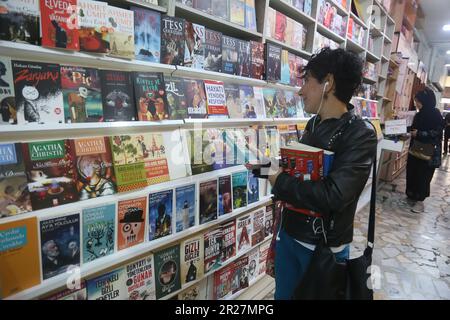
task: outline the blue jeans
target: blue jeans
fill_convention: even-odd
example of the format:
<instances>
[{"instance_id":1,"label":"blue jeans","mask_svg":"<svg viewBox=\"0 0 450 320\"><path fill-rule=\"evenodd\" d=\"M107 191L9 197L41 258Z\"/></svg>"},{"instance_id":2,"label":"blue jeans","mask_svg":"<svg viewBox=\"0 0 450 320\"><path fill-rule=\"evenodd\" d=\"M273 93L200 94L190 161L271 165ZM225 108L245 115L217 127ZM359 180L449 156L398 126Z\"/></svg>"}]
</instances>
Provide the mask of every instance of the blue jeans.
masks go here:
<instances>
[{"instance_id":1,"label":"blue jeans","mask_svg":"<svg viewBox=\"0 0 450 320\"><path fill-rule=\"evenodd\" d=\"M277 240L275 250L275 278L276 282L275 295L275 300L290 300L296 288L307 269L312 257L313 252L299 243L285 232L282 227L279 234L279 240ZM335 254L337 261L343 261L349 258L349 245L342 251Z\"/></svg>"}]
</instances>

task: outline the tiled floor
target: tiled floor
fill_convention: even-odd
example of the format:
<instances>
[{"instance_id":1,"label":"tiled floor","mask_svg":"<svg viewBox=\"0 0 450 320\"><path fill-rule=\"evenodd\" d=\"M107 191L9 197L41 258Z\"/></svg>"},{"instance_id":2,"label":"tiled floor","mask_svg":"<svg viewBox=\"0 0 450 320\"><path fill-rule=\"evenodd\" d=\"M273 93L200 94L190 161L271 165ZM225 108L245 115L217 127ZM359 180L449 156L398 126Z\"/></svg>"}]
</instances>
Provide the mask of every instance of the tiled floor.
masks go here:
<instances>
[{"instance_id":1,"label":"tiled floor","mask_svg":"<svg viewBox=\"0 0 450 320\"><path fill-rule=\"evenodd\" d=\"M432 183L431 196L424 201L426 212L419 214L411 212L409 207L402 205L399 201L405 198L404 193L406 181L404 173L392 183L385 184L378 193L377 201L376 234L373 264L379 271L378 283L375 283L375 299L450 299L450 157L443 158L443 166L436 171ZM356 215L354 238L352 245L351 257L359 256L365 247L369 208L367 205ZM267 295L264 299L273 299L273 291Z\"/></svg>"}]
</instances>

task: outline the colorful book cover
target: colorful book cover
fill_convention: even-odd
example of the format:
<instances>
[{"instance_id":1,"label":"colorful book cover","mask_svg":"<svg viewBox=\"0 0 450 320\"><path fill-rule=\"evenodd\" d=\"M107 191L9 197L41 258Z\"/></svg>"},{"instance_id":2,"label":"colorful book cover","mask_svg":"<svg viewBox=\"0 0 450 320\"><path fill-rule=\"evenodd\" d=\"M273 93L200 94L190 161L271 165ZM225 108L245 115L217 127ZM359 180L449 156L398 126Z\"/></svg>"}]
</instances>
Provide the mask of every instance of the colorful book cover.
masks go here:
<instances>
[{"instance_id":1,"label":"colorful book cover","mask_svg":"<svg viewBox=\"0 0 450 320\"><path fill-rule=\"evenodd\" d=\"M226 176L219 177L218 184L219 184L218 199L218 215L221 216L225 214L229 213L233 211L232 204L232 197L231 180L231 176L230 175Z\"/></svg>"},{"instance_id":2,"label":"colorful book cover","mask_svg":"<svg viewBox=\"0 0 450 320\"><path fill-rule=\"evenodd\" d=\"M1 285L0 296L3 299L24 290L40 284L41 280L40 273L37 218L34 217L24 219L0 224L0 281Z\"/></svg>"},{"instance_id":3,"label":"colorful book cover","mask_svg":"<svg viewBox=\"0 0 450 320\"><path fill-rule=\"evenodd\" d=\"M270 241L267 241L259 246L259 269L258 274L261 275L266 273L267 261L270 245Z\"/></svg>"},{"instance_id":4,"label":"colorful book cover","mask_svg":"<svg viewBox=\"0 0 450 320\"><path fill-rule=\"evenodd\" d=\"M240 40L238 42L238 58L237 71L237 75L245 77L250 77L251 75L251 52L250 41Z\"/></svg>"},{"instance_id":5,"label":"colorful book cover","mask_svg":"<svg viewBox=\"0 0 450 320\"><path fill-rule=\"evenodd\" d=\"M234 266L231 262L231 264L226 266L218 271L214 273L213 300L219 300L224 299L232 295L232 280L234 273Z\"/></svg>"},{"instance_id":6,"label":"colorful book cover","mask_svg":"<svg viewBox=\"0 0 450 320\"><path fill-rule=\"evenodd\" d=\"M116 185L111 150L108 137L98 137L96 138L84 138L71 140L71 149L74 153L74 161L76 172L76 182L79 195L79 200L85 200L115 194L116 192Z\"/></svg>"},{"instance_id":7,"label":"colorful book cover","mask_svg":"<svg viewBox=\"0 0 450 320\"><path fill-rule=\"evenodd\" d=\"M153 121L168 120L170 117L170 112L165 89L165 85L163 73L155 72L157 73L147 72L134 72L133 76L135 99L137 107L137 115L139 121Z\"/></svg>"},{"instance_id":8,"label":"colorful book cover","mask_svg":"<svg viewBox=\"0 0 450 320\"><path fill-rule=\"evenodd\" d=\"M267 48L267 69L266 76L268 81L280 81L281 79L281 58L282 50L280 46L273 45L269 43L266 44Z\"/></svg>"},{"instance_id":9,"label":"colorful book cover","mask_svg":"<svg viewBox=\"0 0 450 320\"><path fill-rule=\"evenodd\" d=\"M230 259L236 255L236 220L232 220L222 225L222 244L221 261L224 262Z\"/></svg>"},{"instance_id":10,"label":"colorful book cover","mask_svg":"<svg viewBox=\"0 0 450 320\"><path fill-rule=\"evenodd\" d=\"M115 238L116 232L115 228L116 206L114 203L97 207L83 209L82 213L83 229L83 264L114 253L115 245Z\"/></svg>"},{"instance_id":11,"label":"colorful book cover","mask_svg":"<svg viewBox=\"0 0 450 320\"><path fill-rule=\"evenodd\" d=\"M132 121L136 120L136 111L134 103L133 84L130 73L124 71L102 70L100 72L102 87L102 99L104 120L108 122L117 121Z\"/></svg>"},{"instance_id":12,"label":"colorful book cover","mask_svg":"<svg viewBox=\"0 0 450 320\"><path fill-rule=\"evenodd\" d=\"M87 290L85 281L84 280L79 283L79 286L73 289L65 289L56 293L51 295L44 298L40 298L40 300L87 300Z\"/></svg>"},{"instance_id":13,"label":"colorful book cover","mask_svg":"<svg viewBox=\"0 0 450 320\"><path fill-rule=\"evenodd\" d=\"M109 48L108 55L110 56L122 58L134 59L135 55L134 23L134 15L133 11L128 10L108 5L107 10L107 24L109 35Z\"/></svg>"},{"instance_id":14,"label":"colorful book cover","mask_svg":"<svg viewBox=\"0 0 450 320\"><path fill-rule=\"evenodd\" d=\"M252 41L250 41L251 49L251 76L252 78L261 80L264 79L265 73L264 52L264 44L260 42Z\"/></svg>"},{"instance_id":15,"label":"colorful book cover","mask_svg":"<svg viewBox=\"0 0 450 320\"><path fill-rule=\"evenodd\" d=\"M284 43L285 42L287 23L287 19L286 15L285 15L280 12L276 11L276 15L275 30L274 39Z\"/></svg>"},{"instance_id":16,"label":"colorful book cover","mask_svg":"<svg viewBox=\"0 0 450 320\"><path fill-rule=\"evenodd\" d=\"M35 123L43 124L56 123L64 123L63 98L61 87L60 66L56 64L52 64L21 61L12 61L15 97L18 124Z\"/></svg>"},{"instance_id":17,"label":"colorful book cover","mask_svg":"<svg viewBox=\"0 0 450 320\"><path fill-rule=\"evenodd\" d=\"M231 289L233 294L248 287L249 285L249 279L248 270L249 258L248 256L244 256L233 262L233 273L232 284Z\"/></svg>"},{"instance_id":18,"label":"colorful book cover","mask_svg":"<svg viewBox=\"0 0 450 320\"><path fill-rule=\"evenodd\" d=\"M200 195L199 196L199 208L200 225L211 221L217 219L217 178L212 180L203 182L200 183L199 188Z\"/></svg>"},{"instance_id":19,"label":"colorful book cover","mask_svg":"<svg viewBox=\"0 0 450 320\"><path fill-rule=\"evenodd\" d=\"M8 125L17 124L17 118L15 100L14 84L12 72L12 68L11 59L8 57L0 56L0 126L4 125Z\"/></svg>"},{"instance_id":20,"label":"colorful book cover","mask_svg":"<svg viewBox=\"0 0 450 320\"><path fill-rule=\"evenodd\" d=\"M222 33L215 31L205 28L205 48L204 69L206 70L218 72L221 72L222 68ZM225 2L223 0L219 0L220 4Z\"/></svg>"},{"instance_id":21,"label":"colorful book cover","mask_svg":"<svg viewBox=\"0 0 450 320\"><path fill-rule=\"evenodd\" d=\"M149 241L155 240L164 237L168 236L172 234L173 204L173 189L163 191L149 194L149 226L148 230L149 236Z\"/></svg>"},{"instance_id":22,"label":"colorful book cover","mask_svg":"<svg viewBox=\"0 0 450 320\"><path fill-rule=\"evenodd\" d=\"M204 272L205 274L220 267L222 265L221 261L222 243L222 228L218 227L205 233L204 236Z\"/></svg>"},{"instance_id":23,"label":"colorful book cover","mask_svg":"<svg viewBox=\"0 0 450 320\"><path fill-rule=\"evenodd\" d=\"M245 0L230 0L230 22L235 23L241 26L245 27Z\"/></svg>"},{"instance_id":24,"label":"colorful book cover","mask_svg":"<svg viewBox=\"0 0 450 320\"><path fill-rule=\"evenodd\" d=\"M112 150L115 175L117 183L117 188L118 192L124 192L146 187L147 183L146 173L144 159L144 148L142 144L143 139L138 135L124 135L120 136L112 136L110 139L111 150Z\"/></svg>"},{"instance_id":25,"label":"colorful book cover","mask_svg":"<svg viewBox=\"0 0 450 320\"><path fill-rule=\"evenodd\" d=\"M184 79L185 91L187 103L187 110L189 118L207 118L207 100L203 80L188 79Z\"/></svg>"},{"instance_id":26,"label":"colorful book cover","mask_svg":"<svg viewBox=\"0 0 450 320\"><path fill-rule=\"evenodd\" d=\"M7 0L0 3L0 39L10 41L21 43L28 43L38 45L40 40L40 19L39 0Z\"/></svg>"},{"instance_id":27,"label":"colorful book cover","mask_svg":"<svg viewBox=\"0 0 450 320\"><path fill-rule=\"evenodd\" d=\"M252 226L252 215L248 214L237 218L236 223L236 248L238 256L242 252L246 250L251 248L251 237L253 233Z\"/></svg>"},{"instance_id":28,"label":"colorful book cover","mask_svg":"<svg viewBox=\"0 0 450 320\"><path fill-rule=\"evenodd\" d=\"M181 283L182 285L202 278L204 273L204 248L203 237L204 236L200 235L186 240L182 243L180 248L181 252Z\"/></svg>"},{"instance_id":29,"label":"colorful book cover","mask_svg":"<svg viewBox=\"0 0 450 320\"><path fill-rule=\"evenodd\" d=\"M242 111L240 118L250 118L255 119L257 118L257 114L256 109L257 108L254 93L253 87L252 86L244 85L240 85L239 87L240 93L241 113Z\"/></svg>"},{"instance_id":30,"label":"colorful book cover","mask_svg":"<svg viewBox=\"0 0 450 320\"><path fill-rule=\"evenodd\" d=\"M234 84L230 84L226 83L224 86L225 93L226 97L226 103L229 115L230 118L235 119L242 118L242 109L240 99L240 93L239 86Z\"/></svg>"},{"instance_id":31,"label":"colorful book cover","mask_svg":"<svg viewBox=\"0 0 450 320\"><path fill-rule=\"evenodd\" d=\"M233 208L234 210L247 206L247 171L244 171L240 172L236 172L232 174L233 199Z\"/></svg>"},{"instance_id":32,"label":"colorful book cover","mask_svg":"<svg viewBox=\"0 0 450 320\"><path fill-rule=\"evenodd\" d=\"M158 63L160 62L161 48L161 14L158 12L133 6L129 9L134 12L134 29L135 55L136 59L146 61Z\"/></svg>"},{"instance_id":33,"label":"colorful book cover","mask_svg":"<svg viewBox=\"0 0 450 320\"><path fill-rule=\"evenodd\" d=\"M228 5L229 7L229 1L219 0L211 0L212 15L213 15L227 21L229 20L229 10Z\"/></svg>"},{"instance_id":34,"label":"colorful book cover","mask_svg":"<svg viewBox=\"0 0 450 320\"><path fill-rule=\"evenodd\" d=\"M56 1L40 1L41 21L42 42L42 46L66 49L78 51L79 49L78 21L76 13L77 0L58 0Z\"/></svg>"},{"instance_id":35,"label":"colorful book cover","mask_svg":"<svg viewBox=\"0 0 450 320\"><path fill-rule=\"evenodd\" d=\"M211 1L213 0L193 0L193 4L194 8L207 13L211 14L212 12L212 8Z\"/></svg>"},{"instance_id":36,"label":"colorful book cover","mask_svg":"<svg viewBox=\"0 0 450 320\"><path fill-rule=\"evenodd\" d=\"M272 234L273 234L273 205L267 205L265 209L265 215L264 219L265 229L265 237L267 237Z\"/></svg>"},{"instance_id":37,"label":"colorful book cover","mask_svg":"<svg viewBox=\"0 0 450 320\"><path fill-rule=\"evenodd\" d=\"M195 225L196 201L196 189L195 184L175 188L176 206L176 232L180 232L189 228Z\"/></svg>"},{"instance_id":38,"label":"colorful book cover","mask_svg":"<svg viewBox=\"0 0 450 320\"><path fill-rule=\"evenodd\" d=\"M37 210L51 207L78 201L79 197L76 187L76 177L73 154L69 140L57 140L55 141L48 141L32 142L22 145L23 154L25 161L26 171L28 179L28 188L30 193L33 210Z\"/></svg>"},{"instance_id":39,"label":"colorful book cover","mask_svg":"<svg viewBox=\"0 0 450 320\"><path fill-rule=\"evenodd\" d=\"M248 174L248 187L247 191L248 195L248 204L251 204L256 202L259 201L259 179L256 177L250 172Z\"/></svg>"},{"instance_id":40,"label":"colorful book cover","mask_svg":"<svg viewBox=\"0 0 450 320\"><path fill-rule=\"evenodd\" d=\"M245 0L245 16L246 14L245 21L245 27L250 30L256 31L257 28L256 23L256 15L255 4L255 0Z\"/></svg>"},{"instance_id":41,"label":"colorful book cover","mask_svg":"<svg viewBox=\"0 0 450 320\"><path fill-rule=\"evenodd\" d=\"M298 56L296 56L296 72L297 70L296 79L296 86L301 87L303 86L303 81L302 77L303 73L303 66L307 64L304 64L304 59ZM308 62L305 59L306 63Z\"/></svg>"},{"instance_id":42,"label":"colorful book cover","mask_svg":"<svg viewBox=\"0 0 450 320\"><path fill-rule=\"evenodd\" d=\"M154 255L155 271L156 295L156 299L159 299L181 288L180 263L180 248L179 244L177 244L168 248L155 253Z\"/></svg>"},{"instance_id":43,"label":"colorful book cover","mask_svg":"<svg viewBox=\"0 0 450 320\"><path fill-rule=\"evenodd\" d=\"M252 213L252 223L253 221L251 240L251 246L253 247L260 243L264 240L265 236L265 228L264 224L265 214L265 208L260 208Z\"/></svg>"},{"instance_id":44,"label":"colorful book cover","mask_svg":"<svg viewBox=\"0 0 450 320\"><path fill-rule=\"evenodd\" d=\"M267 117L272 118L270 117L277 118L279 114L278 108L278 104L276 92L277 92L276 89L270 88L263 88L263 92L266 115Z\"/></svg>"},{"instance_id":45,"label":"colorful book cover","mask_svg":"<svg viewBox=\"0 0 450 320\"><path fill-rule=\"evenodd\" d=\"M201 281L181 292L178 296L178 300L208 300L208 278L203 278Z\"/></svg>"},{"instance_id":46,"label":"colorful book cover","mask_svg":"<svg viewBox=\"0 0 450 320\"><path fill-rule=\"evenodd\" d=\"M124 267L122 267L112 271L94 278L87 280L87 290L88 300L127 300L127 292L125 283L126 271Z\"/></svg>"},{"instance_id":47,"label":"colorful book cover","mask_svg":"<svg viewBox=\"0 0 450 320\"><path fill-rule=\"evenodd\" d=\"M280 113L280 117L285 118L292 118L297 117L297 103L295 98L296 92L288 90L284 90L283 93L284 93L283 98L279 101L282 101L281 105L286 107L281 109Z\"/></svg>"},{"instance_id":48,"label":"colorful book cover","mask_svg":"<svg viewBox=\"0 0 450 320\"><path fill-rule=\"evenodd\" d=\"M296 56L293 54L289 52L288 55L289 73L290 78L289 79L289 83L286 83L292 86L296 86L296 80L297 72L296 67L297 69L296 62Z\"/></svg>"},{"instance_id":49,"label":"colorful book cover","mask_svg":"<svg viewBox=\"0 0 450 320\"><path fill-rule=\"evenodd\" d=\"M238 70L238 45L240 40L235 38L223 35L222 38L222 72L229 74L236 75Z\"/></svg>"},{"instance_id":50,"label":"colorful book cover","mask_svg":"<svg viewBox=\"0 0 450 320\"><path fill-rule=\"evenodd\" d=\"M103 113L100 78L99 73L97 69L72 66L61 66L60 70L62 91L64 104L64 117L66 123L99 122L103 122Z\"/></svg>"},{"instance_id":51,"label":"colorful book cover","mask_svg":"<svg viewBox=\"0 0 450 320\"><path fill-rule=\"evenodd\" d=\"M226 102L225 92L224 88L224 84L222 81L204 80L205 91L207 100L208 118L228 118L228 112Z\"/></svg>"},{"instance_id":52,"label":"colorful book cover","mask_svg":"<svg viewBox=\"0 0 450 320\"><path fill-rule=\"evenodd\" d=\"M108 4L104 2L89 0L77 0L78 14L79 37L80 49L82 51L97 53L107 53L109 49L109 33L107 25L107 12Z\"/></svg>"},{"instance_id":53,"label":"colorful book cover","mask_svg":"<svg viewBox=\"0 0 450 320\"><path fill-rule=\"evenodd\" d=\"M43 280L48 279L60 274L65 273L75 267L80 266L80 213L66 215L50 218L40 220L40 233L41 255L41 259Z\"/></svg>"},{"instance_id":54,"label":"colorful book cover","mask_svg":"<svg viewBox=\"0 0 450 320\"><path fill-rule=\"evenodd\" d=\"M126 279L126 288L127 292L128 300L156 300L155 285L155 279L154 258L153 254L150 254L145 257L135 261L126 265L125 269Z\"/></svg>"},{"instance_id":55,"label":"colorful book cover","mask_svg":"<svg viewBox=\"0 0 450 320\"><path fill-rule=\"evenodd\" d=\"M21 143L13 143L9 144L0 144L0 218L13 216L27 212L32 211L31 201L27 183L27 179L22 151L22 147Z\"/></svg>"},{"instance_id":56,"label":"colorful book cover","mask_svg":"<svg viewBox=\"0 0 450 320\"><path fill-rule=\"evenodd\" d=\"M204 62L205 46L205 27L185 20L185 39L184 62L185 66L194 68L199 69L203 69Z\"/></svg>"},{"instance_id":57,"label":"colorful book cover","mask_svg":"<svg viewBox=\"0 0 450 320\"><path fill-rule=\"evenodd\" d=\"M184 79L176 77L165 77L165 81L166 93L167 101L170 112L169 118L175 120L188 118L187 105L187 99L185 93L185 88Z\"/></svg>"},{"instance_id":58,"label":"colorful book cover","mask_svg":"<svg viewBox=\"0 0 450 320\"><path fill-rule=\"evenodd\" d=\"M248 262L249 260L248 266L249 284L253 284L253 283L258 275L259 259L259 249L258 247L254 249L248 254Z\"/></svg>"},{"instance_id":59,"label":"colorful book cover","mask_svg":"<svg viewBox=\"0 0 450 320\"><path fill-rule=\"evenodd\" d=\"M145 232L147 205L147 197L141 197L132 199L124 200L118 202L118 224L117 247L119 251L136 245L145 241Z\"/></svg>"},{"instance_id":60,"label":"colorful book cover","mask_svg":"<svg viewBox=\"0 0 450 320\"><path fill-rule=\"evenodd\" d=\"M185 45L184 41L185 33L185 20L181 18L171 17L164 15L161 20L161 63L175 65L183 65L184 59L184 53Z\"/></svg>"},{"instance_id":61,"label":"colorful book cover","mask_svg":"<svg viewBox=\"0 0 450 320\"><path fill-rule=\"evenodd\" d=\"M310 16L312 15L312 0L304 0L304 10L303 8L304 13L305 13Z\"/></svg>"},{"instance_id":62,"label":"colorful book cover","mask_svg":"<svg viewBox=\"0 0 450 320\"><path fill-rule=\"evenodd\" d=\"M281 57L281 83L289 85L290 83L290 74L289 61L288 56L289 58L289 52L286 50L282 50Z\"/></svg>"}]
</instances>

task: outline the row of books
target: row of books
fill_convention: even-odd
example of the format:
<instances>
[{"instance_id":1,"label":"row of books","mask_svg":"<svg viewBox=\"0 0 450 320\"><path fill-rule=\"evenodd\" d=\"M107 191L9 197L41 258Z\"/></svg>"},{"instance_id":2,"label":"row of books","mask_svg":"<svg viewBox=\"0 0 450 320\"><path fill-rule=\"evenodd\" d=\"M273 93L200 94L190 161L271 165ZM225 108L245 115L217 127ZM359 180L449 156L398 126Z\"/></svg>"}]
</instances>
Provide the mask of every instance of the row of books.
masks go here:
<instances>
[{"instance_id":1,"label":"row of books","mask_svg":"<svg viewBox=\"0 0 450 320\"><path fill-rule=\"evenodd\" d=\"M363 76L367 78L375 81L378 79L379 69L379 64L372 63L368 61L365 61L365 62L363 70Z\"/></svg>"},{"instance_id":2,"label":"row of books","mask_svg":"<svg viewBox=\"0 0 450 320\"><path fill-rule=\"evenodd\" d=\"M303 12L307 15L311 16L312 12L312 0L281 0L281 1L285 2L290 5L291 5L295 8Z\"/></svg>"},{"instance_id":3,"label":"row of books","mask_svg":"<svg viewBox=\"0 0 450 320\"><path fill-rule=\"evenodd\" d=\"M345 17L342 16L337 13L338 11L336 7L330 1L322 0L318 0L318 9L319 11L317 21L325 27L329 29L342 37L345 37L347 29L347 25Z\"/></svg>"},{"instance_id":4,"label":"row of books","mask_svg":"<svg viewBox=\"0 0 450 320\"><path fill-rule=\"evenodd\" d=\"M339 43L336 42L332 40L327 37L323 36L323 35L319 33L315 35L314 40L314 50L319 50L326 47L330 47L332 49L336 49L340 47Z\"/></svg>"},{"instance_id":5,"label":"row of books","mask_svg":"<svg viewBox=\"0 0 450 320\"><path fill-rule=\"evenodd\" d=\"M364 99L352 98L351 102L355 107L355 114L360 116L363 117L372 118L376 118L378 117L378 113L377 109L378 103L375 101L369 101Z\"/></svg>"},{"instance_id":6,"label":"row of books","mask_svg":"<svg viewBox=\"0 0 450 320\"><path fill-rule=\"evenodd\" d=\"M364 28L353 19L353 17L349 17L348 28L347 33L347 37L356 43L363 47L365 47L365 38L366 32Z\"/></svg>"},{"instance_id":7,"label":"row of books","mask_svg":"<svg viewBox=\"0 0 450 320\"><path fill-rule=\"evenodd\" d=\"M256 19L255 0L175 0L178 2L186 6L194 8L209 14L241 26L253 31L257 31Z\"/></svg>"},{"instance_id":8,"label":"row of books","mask_svg":"<svg viewBox=\"0 0 450 320\"><path fill-rule=\"evenodd\" d=\"M376 100L377 98L377 89L376 85L373 85L364 83L360 85L355 94L355 96L360 97L371 100Z\"/></svg>"},{"instance_id":9,"label":"row of books","mask_svg":"<svg viewBox=\"0 0 450 320\"><path fill-rule=\"evenodd\" d=\"M50 278L63 274L94 260L114 254L114 252L128 248L144 241L146 230L150 237L158 227L165 228L168 219L160 214L167 202L172 202L164 197L160 203L152 203L150 194L149 217L152 217L152 211L159 213L149 225L146 220L147 215L143 212L147 205L145 197L120 201L116 204L110 204L95 208L43 218L33 217L0 225L2 243L0 261L1 297L4 298L28 288L38 285ZM245 253L262 242L272 231L272 209L270 205L237 217L202 233L196 235L114 270L86 281L88 299L158 299L180 289L182 285L202 278L204 274L211 272L219 268L229 260ZM51 298L63 298L60 292Z\"/></svg>"},{"instance_id":10,"label":"row of books","mask_svg":"<svg viewBox=\"0 0 450 320\"><path fill-rule=\"evenodd\" d=\"M64 66L56 64L12 60L0 56L3 73L0 77L2 88L0 92L0 125L36 123L40 124L127 121L155 121L175 119L225 117L229 118L303 117L303 103L299 96L293 91L281 89L255 87L244 85L225 84L221 81L199 80L171 77L164 77L163 73L151 72L130 72L115 70L103 70L74 66ZM293 56L287 56L290 60L287 66L283 65L283 79L287 82L298 79L301 60L295 60ZM276 106L271 104L276 100Z\"/></svg>"},{"instance_id":11,"label":"row of books","mask_svg":"<svg viewBox=\"0 0 450 320\"><path fill-rule=\"evenodd\" d=\"M294 48L300 50L305 50L306 44L307 28L300 23L282 13L275 10L268 6L267 21L267 26L265 36L269 38L274 39Z\"/></svg>"}]
</instances>

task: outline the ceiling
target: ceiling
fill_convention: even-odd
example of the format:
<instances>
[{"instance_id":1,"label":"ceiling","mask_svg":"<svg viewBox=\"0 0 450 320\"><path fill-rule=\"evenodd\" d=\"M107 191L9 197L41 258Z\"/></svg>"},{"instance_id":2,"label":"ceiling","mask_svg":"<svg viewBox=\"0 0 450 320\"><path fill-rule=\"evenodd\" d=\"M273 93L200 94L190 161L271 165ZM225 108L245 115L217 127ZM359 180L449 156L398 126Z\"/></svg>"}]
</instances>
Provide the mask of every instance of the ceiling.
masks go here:
<instances>
[{"instance_id":1,"label":"ceiling","mask_svg":"<svg viewBox=\"0 0 450 320\"><path fill-rule=\"evenodd\" d=\"M450 24L450 0L420 0L420 6L421 6L425 16L423 23L424 31L429 41L431 46L437 47L444 51L450 50L450 32L443 31L442 27L446 24Z\"/></svg>"}]
</instances>

